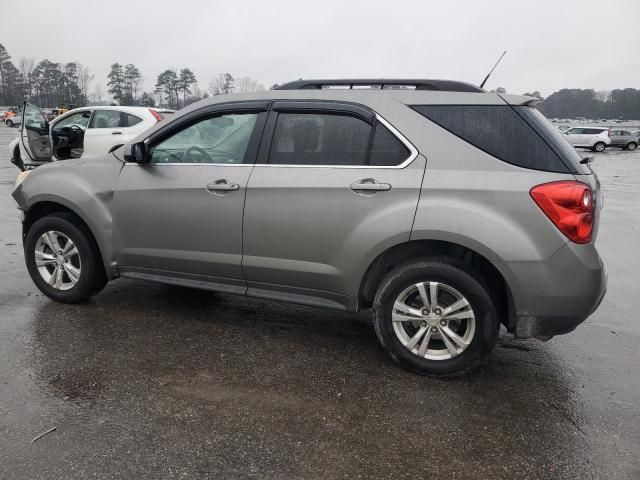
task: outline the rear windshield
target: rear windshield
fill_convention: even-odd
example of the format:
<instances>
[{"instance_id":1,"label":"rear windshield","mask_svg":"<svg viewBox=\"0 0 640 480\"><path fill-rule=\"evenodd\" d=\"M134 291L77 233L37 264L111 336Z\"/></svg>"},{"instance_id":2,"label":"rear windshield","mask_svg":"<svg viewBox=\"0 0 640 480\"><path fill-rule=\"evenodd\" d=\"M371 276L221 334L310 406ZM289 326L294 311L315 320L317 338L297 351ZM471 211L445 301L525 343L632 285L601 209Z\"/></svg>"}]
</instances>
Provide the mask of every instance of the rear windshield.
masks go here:
<instances>
[{"instance_id":1,"label":"rear windshield","mask_svg":"<svg viewBox=\"0 0 640 480\"><path fill-rule=\"evenodd\" d=\"M524 168L562 173L588 173L580 163L580 158L576 151L566 140L560 131L554 128L535 107L500 105L420 105L411 107L430 120L474 146L503 161Z\"/></svg>"}]
</instances>

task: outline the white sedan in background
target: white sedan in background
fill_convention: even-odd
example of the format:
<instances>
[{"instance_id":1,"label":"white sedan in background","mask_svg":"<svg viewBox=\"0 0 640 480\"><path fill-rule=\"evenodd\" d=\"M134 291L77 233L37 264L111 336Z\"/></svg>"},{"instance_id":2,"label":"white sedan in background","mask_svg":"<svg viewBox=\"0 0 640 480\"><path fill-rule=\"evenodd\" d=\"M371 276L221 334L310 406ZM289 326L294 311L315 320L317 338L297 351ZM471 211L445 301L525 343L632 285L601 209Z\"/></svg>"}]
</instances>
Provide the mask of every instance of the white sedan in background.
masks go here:
<instances>
[{"instance_id":1,"label":"white sedan in background","mask_svg":"<svg viewBox=\"0 0 640 480\"><path fill-rule=\"evenodd\" d=\"M97 157L106 154L135 137L174 111L166 109L139 107L109 106L82 107L67 112L48 123L40 108L26 103L23 111L24 122L21 126L20 135L9 146L11 161L22 170L52 161L69 159Z\"/></svg>"}]
</instances>

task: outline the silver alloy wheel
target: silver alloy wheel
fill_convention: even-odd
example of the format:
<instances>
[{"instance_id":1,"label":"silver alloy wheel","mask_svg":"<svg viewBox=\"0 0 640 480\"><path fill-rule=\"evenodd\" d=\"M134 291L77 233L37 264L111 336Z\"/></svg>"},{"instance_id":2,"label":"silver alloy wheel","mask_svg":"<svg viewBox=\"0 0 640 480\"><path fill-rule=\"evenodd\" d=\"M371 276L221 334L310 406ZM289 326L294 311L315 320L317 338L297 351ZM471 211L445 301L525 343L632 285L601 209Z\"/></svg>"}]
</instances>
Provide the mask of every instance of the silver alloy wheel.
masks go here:
<instances>
[{"instance_id":1,"label":"silver alloy wheel","mask_svg":"<svg viewBox=\"0 0 640 480\"><path fill-rule=\"evenodd\" d=\"M36 266L43 279L52 287L58 290L68 290L74 287L77 283L81 274L81 261L77 247L69 237L62 233L57 231L47 231L40 236L36 243L34 255Z\"/></svg>"},{"instance_id":2,"label":"silver alloy wheel","mask_svg":"<svg viewBox=\"0 0 640 480\"><path fill-rule=\"evenodd\" d=\"M474 312L468 300L458 291L452 287L443 283L433 282L422 282L410 286L401 292L394 303L392 313L393 328L400 342L413 353L428 360L447 360L459 355L467 349L473 340L476 325Z\"/></svg>"},{"instance_id":3,"label":"silver alloy wheel","mask_svg":"<svg viewBox=\"0 0 640 480\"><path fill-rule=\"evenodd\" d=\"M627 148L630 151L632 151L636 149L637 145L634 143L630 143Z\"/></svg>"},{"instance_id":4,"label":"silver alloy wheel","mask_svg":"<svg viewBox=\"0 0 640 480\"><path fill-rule=\"evenodd\" d=\"M595 149L597 152L601 152L605 150L605 146L604 143L599 142L595 145Z\"/></svg>"}]
</instances>

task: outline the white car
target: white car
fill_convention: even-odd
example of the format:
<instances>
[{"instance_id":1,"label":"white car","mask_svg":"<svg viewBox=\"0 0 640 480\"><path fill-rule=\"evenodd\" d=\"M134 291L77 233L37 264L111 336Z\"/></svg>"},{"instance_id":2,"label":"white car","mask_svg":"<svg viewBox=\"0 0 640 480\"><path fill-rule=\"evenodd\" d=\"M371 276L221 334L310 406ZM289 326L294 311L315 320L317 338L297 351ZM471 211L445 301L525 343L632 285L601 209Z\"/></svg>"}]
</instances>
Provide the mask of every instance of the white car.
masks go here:
<instances>
[{"instance_id":1,"label":"white car","mask_svg":"<svg viewBox=\"0 0 640 480\"><path fill-rule=\"evenodd\" d=\"M11 161L22 170L52 161L79 158L90 158L104 155L132 139L174 111L166 109L139 107L111 106L84 107L72 110L48 122L40 109L30 104L25 104L23 111L24 123L21 127L20 134L9 146Z\"/></svg>"},{"instance_id":2,"label":"white car","mask_svg":"<svg viewBox=\"0 0 640 480\"><path fill-rule=\"evenodd\" d=\"M589 148L597 152L603 152L607 146L611 144L611 139L609 136L609 127L573 127L566 130L564 133L567 137L568 141L575 147L580 147Z\"/></svg>"}]
</instances>

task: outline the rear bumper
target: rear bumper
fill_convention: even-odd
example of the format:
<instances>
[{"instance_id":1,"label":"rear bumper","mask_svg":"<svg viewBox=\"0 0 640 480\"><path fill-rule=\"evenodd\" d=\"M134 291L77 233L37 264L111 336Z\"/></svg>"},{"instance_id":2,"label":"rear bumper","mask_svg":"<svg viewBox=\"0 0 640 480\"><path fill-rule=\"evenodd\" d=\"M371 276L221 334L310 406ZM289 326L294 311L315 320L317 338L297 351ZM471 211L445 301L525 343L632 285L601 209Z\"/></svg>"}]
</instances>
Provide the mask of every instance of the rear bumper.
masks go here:
<instances>
[{"instance_id":1,"label":"rear bumper","mask_svg":"<svg viewBox=\"0 0 640 480\"><path fill-rule=\"evenodd\" d=\"M545 262L496 262L495 266L502 272L509 286L511 297L511 311L508 328L516 337L523 338L552 336L571 332L597 309L605 295L607 284L607 272L606 263L602 260L593 244L580 245L569 242Z\"/></svg>"}]
</instances>

